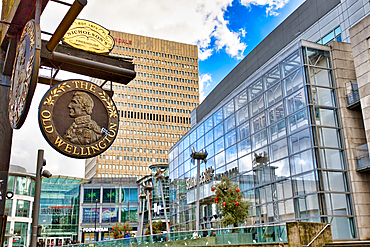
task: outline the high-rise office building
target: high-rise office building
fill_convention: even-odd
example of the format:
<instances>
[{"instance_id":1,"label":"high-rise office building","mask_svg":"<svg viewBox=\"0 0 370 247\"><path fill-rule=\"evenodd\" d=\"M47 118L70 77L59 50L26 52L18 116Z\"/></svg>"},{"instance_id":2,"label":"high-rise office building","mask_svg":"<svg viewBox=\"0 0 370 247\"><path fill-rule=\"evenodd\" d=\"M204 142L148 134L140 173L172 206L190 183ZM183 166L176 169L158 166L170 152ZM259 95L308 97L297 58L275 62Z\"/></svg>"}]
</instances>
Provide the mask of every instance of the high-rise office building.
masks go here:
<instances>
[{"instance_id":1,"label":"high-rise office building","mask_svg":"<svg viewBox=\"0 0 370 247\"><path fill-rule=\"evenodd\" d=\"M119 132L113 145L102 155L85 161L85 178L98 177L139 177L149 174L148 165L168 162L168 151L190 128L190 112L199 105L198 62L198 53L197 46L126 33L115 31L110 31L115 41L115 46L109 55L133 60L137 74L136 78L127 85L107 82L103 88L109 90L111 87L114 92L113 98L120 114L120 121ZM96 83L104 83L100 81Z\"/></svg>"}]
</instances>

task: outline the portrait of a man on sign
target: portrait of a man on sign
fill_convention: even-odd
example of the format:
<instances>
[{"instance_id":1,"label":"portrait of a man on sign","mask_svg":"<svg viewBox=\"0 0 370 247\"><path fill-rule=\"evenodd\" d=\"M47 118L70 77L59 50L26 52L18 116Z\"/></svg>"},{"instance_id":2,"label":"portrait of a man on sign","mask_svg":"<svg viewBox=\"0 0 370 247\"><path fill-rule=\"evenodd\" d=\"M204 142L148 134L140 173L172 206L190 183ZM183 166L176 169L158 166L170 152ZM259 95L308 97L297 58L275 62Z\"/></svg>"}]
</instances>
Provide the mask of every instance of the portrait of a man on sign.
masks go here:
<instances>
[{"instance_id":1,"label":"portrait of a man on sign","mask_svg":"<svg viewBox=\"0 0 370 247\"><path fill-rule=\"evenodd\" d=\"M68 140L74 144L84 145L93 143L97 141L102 136L101 132L101 128L95 121L91 119L91 115L94 105L92 98L86 93L78 91L74 93L71 101L68 106L69 110L69 116L75 119L72 124L67 130L64 136L64 138Z\"/></svg>"}]
</instances>

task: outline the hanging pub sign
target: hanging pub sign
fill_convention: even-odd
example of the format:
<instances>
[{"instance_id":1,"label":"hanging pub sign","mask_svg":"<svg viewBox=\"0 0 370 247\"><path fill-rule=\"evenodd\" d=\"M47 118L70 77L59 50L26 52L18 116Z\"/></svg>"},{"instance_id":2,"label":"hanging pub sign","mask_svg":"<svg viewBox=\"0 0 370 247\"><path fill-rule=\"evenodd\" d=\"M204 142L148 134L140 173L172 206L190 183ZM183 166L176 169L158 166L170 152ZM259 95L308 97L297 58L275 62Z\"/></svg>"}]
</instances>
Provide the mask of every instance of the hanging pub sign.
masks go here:
<instances>
[{"instance_id":1,"label":"hanging pub sign","mask_svg":"<svg viewBox=\"0 0 370 247\"><path fill-rule=\"evenodd\" d=\"M108 94L97 85L88 81L80 80L67 80L57 84L46 93L40 103L39 110L39 125L42 133L45 138L54 149L63 154L70 157L84 159L97 156L109 148L116 138L118 131L119 117L116 106Z\"/></svg>"},{"instance_id":2,"label":"hanging pub sign","mask_svg":"<svg viewBox=\"0 0 370 247\"><path fill-rule=\"evenodd\" d=\"M19 129L23 124L28 113L33 95L37 84L40 59L41 33L38 25L36 25L34 20L31 20L26 23L17 46L16 55L13 68L11 80L11 86L9 96L9 102L8 113L10 125L14 129Z\"/></svg>"},{"instance_id":3,"label":"hanging pub sign","mask_svg":"<svg viewBox=\"0 0 370 247\"><path fill-rule=\"evenodd\" d=\"M62 41L67 44L75 48L91 52L98 53L109 53L113 48L115 43L113 38L110 34L110 31L99 25L90 21L80 19L76 19L63 37Z\"/></svg>"}]
</instances>

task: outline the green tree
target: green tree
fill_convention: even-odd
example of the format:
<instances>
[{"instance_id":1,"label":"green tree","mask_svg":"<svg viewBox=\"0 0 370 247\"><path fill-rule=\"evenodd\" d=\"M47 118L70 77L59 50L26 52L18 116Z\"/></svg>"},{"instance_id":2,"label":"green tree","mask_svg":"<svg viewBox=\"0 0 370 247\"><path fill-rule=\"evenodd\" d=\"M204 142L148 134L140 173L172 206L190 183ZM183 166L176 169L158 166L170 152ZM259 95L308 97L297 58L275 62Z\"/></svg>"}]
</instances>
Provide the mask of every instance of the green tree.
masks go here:
<instances>
[{"instance_id":1,"label":"green tree","mask_svg":"<svg viewBox=\"0 0 370 247\"><path fill-rule=\"evenodd\" d=\"M111 232L112 232L115 239L124 238L125 233L127 233L131 235L132 227L128 224L130 223L116 223L114 227L113 225Z\"/></svg>"},{"instance_id":2,"label":"green tree","mask_svg":"<svg viewBox=\"0 0 370 247\"><path fill-rule=\"evenodd\" d=\"M216 195L215 201L218 210L221 214L221 222L224 226L233 225L234 227L238 227L238 224L246 221L249 214L249 204L244 198L243 200L243 195L240 191L237 184L231 182L229 178L225 176L223 176L220 182L213 186L211 189Z\"/></svg>"},{"instance_id":3,"label":"green tree","mask_svg":"<svg viewBox=\"0 0 370 247\"><path fill-rule=\"evenodd\" d=\"M166 224L161 221L157 221L152 223L153 234L159 234L166 230ZM150 233L150 225L148 225L146 230L145 235L149 235Z\"/></svg>"}]
</instances>

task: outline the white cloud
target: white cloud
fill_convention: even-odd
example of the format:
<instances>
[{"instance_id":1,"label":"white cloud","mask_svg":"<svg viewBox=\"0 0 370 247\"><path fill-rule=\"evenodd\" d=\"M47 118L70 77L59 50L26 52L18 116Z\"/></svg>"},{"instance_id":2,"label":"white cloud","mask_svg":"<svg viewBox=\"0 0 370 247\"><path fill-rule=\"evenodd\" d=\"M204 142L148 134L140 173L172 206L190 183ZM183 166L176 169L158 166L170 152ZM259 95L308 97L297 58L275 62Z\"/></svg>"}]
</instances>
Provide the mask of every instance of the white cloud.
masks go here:
<instances>
[{"instance_id":1,"label":"white cloud","mask_svg":"<svg viewBox=\"0 0 370 247\"><path fill-rule=\"evenodd\" d=\"M199 94L200 104L203 101L206 96L205 94L206 94L205 90L210 86L213 81L212 82L212 78L211 74L207 73L205 74L201 74L199 78Z\"/></svg>"},{"instance_id":2,"label":"white cloud","mask_svg":"<svg viewBox=\"0 0 370 247\"><path fill-rule=\"evenodd\" d=\"M290 0L240 0L241 4L246 6L249 7L250 7L251 3L252 5L265 6L267 5L266 9L266 13L267 17L269 15L277 16L279 14L277 11L285 6L289 1Z\"/></svg>"},{"instance_id":3,"label":"white cloud","mask_svg":"<svg viewBox=\"0 0 370 247\"><path fill-rule=\"evenodd\" d=\"M215 1L203 0L179 0L175 1L163 0L134 1L128 0L106 0L103 5L100 0L90 0L81 13L79 18L91 20L109 29L174 41L198 45L199 49L199 59L204 60L210 57L214 52L224 48L229 55L238 59L242 58L246 45L241 42L240 37L243 34L242 30L234 32L227 27L228 23L224 18L224 14L228 6L231 6L233 0L219 0ZM56 3L50 1L43 14L41 21L42 30L53 32L68 9ZM216 38L216 50L212 46L212 40ZM65 12L59 10L65 8Z\"/></svg>"}]
</instances>

